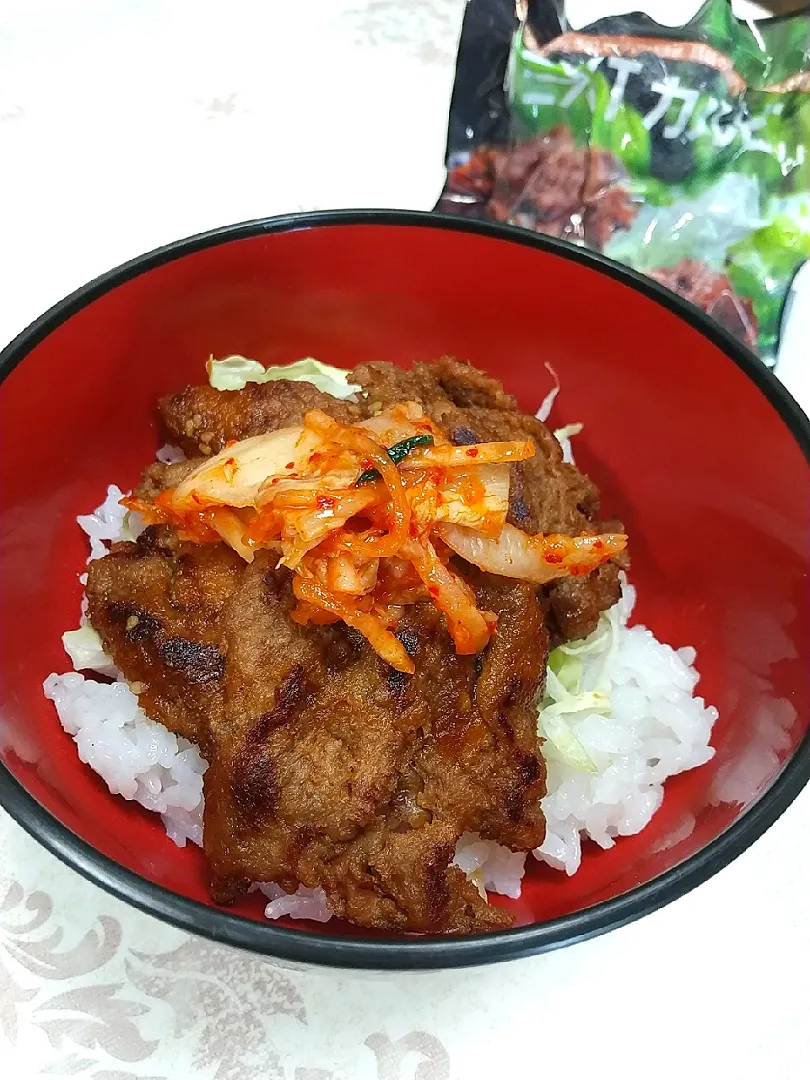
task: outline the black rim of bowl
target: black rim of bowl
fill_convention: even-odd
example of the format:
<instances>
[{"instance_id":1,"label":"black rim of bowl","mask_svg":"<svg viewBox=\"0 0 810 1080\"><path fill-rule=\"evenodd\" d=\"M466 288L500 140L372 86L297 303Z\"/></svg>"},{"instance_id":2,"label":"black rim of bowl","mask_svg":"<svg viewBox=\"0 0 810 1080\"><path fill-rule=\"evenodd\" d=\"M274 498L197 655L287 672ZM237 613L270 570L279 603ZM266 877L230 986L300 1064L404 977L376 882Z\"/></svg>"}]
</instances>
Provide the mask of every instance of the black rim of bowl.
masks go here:
<instances>
[{"instance_id":1,"label":"black rim of bowl","mask_svg":"<svg viewBox=\"0 0 810 1080\"><path fill-rule=\"evenodd\" d=\"M30 795L4 764L0 763L0 804L25 830L67 865L120 899L176 927L217 942L285 960L328 967L387 970L434 969L469 966L523 957L585 940L628 923L671 902L702 883L736 858L769 828L797 796L810 777L810 731L769 787L737 820L707 846L667 872L623 894L568 915L506 931L462 937L407 937L384 939L358 935L343 937L285 928L244 918L185 898L120 866L74 834ZM340 225L380 225L439 229L471 233L550 252L618 280L675 313L711 341L754 382L782 418L810 464L810 421L780 382L755 355L699 309L653 281L598 254L508 226L419 211L353 210L293 214L230 225L183 239L133 259L80 288L37 319L0 353L0 382L46 336L91 301L139 274L198 250L258 235Z\"/></svg>"}]
</instances>

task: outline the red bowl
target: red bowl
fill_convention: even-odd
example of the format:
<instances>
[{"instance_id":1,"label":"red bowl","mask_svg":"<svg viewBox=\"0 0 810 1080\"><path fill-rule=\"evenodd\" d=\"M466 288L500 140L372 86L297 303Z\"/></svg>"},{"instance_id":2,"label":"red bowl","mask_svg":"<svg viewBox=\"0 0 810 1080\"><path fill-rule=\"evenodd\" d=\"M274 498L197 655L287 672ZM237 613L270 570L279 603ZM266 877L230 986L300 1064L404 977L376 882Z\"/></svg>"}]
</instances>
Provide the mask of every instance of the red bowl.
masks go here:
<instances>
[{"instance_id":1,"label":"red bowl","mask_svg":"<svg viewBox=\"0 0 810 1080\"><path fill-rule=\"evenodd\" d=\"M20 335L0 356L0 457L3 509L0 531L0 617L4 641L0 701L0 804L53 853L115 895L188 931L274 956L326 965L381 968L437 968L513 958L577 941L637 918L695 887L749 846L789 806L810 775L808 640L810 636L810 424L776 379L750 354L688 303L603 258L507 228L414 213L346 212L294 216L233 226L173 244L118 268L64 300ZM583 421L577 460L602 488L604 510L623 518L632 537L633 579L639 590L638 617L669 643L697 647L702 694L720 709L711 764L668 781L665 804L645 831L605 852L592 846L572 879L530 860L522 897L509 903L518 923L513 931L456 939L373 936L343 924L268 924L255 896L228 911L209 904L203 856L191 846L179 851L166 837L158 818L112 795L78 757L41 688L47 673L68 669L59 635L77 624L85 544L74 517L100 503L108 483L131 486L159 443L154 409L157 396L203 378L208 354L241 353L275 365L309 355L342 367L382 358L405 365L452 353L501 378L530 412L550 388L544 361L552 362L562 380L561 421ZM680 840L689 814L698 824Z\"/></svg>"}]
</instances>

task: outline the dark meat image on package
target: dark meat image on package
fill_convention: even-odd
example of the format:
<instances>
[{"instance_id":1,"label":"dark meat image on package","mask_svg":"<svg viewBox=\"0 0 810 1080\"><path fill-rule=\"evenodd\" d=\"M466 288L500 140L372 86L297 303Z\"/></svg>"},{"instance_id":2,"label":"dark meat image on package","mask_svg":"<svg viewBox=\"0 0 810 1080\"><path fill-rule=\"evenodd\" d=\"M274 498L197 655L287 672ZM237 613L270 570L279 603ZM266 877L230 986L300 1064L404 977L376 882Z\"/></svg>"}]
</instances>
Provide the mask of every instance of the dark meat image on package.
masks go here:
<instances>
[{"instance_id":1,"label":"dark meat image on package","mask_svg":"<svg viewBox=\"0 0 810 1080\"><path fill-rule=\"evenodd\" d=\"M758 325L752 302L736 294L729 279L723 272L713 271L703 263L692 259L684 259L674 266L650 271L650 277L683 297L700 308L752 349L757 350Z\"/></svg>"},{"instance_id":2,"label":"dark meat image on package","mask_svg":"<svg viewBox=\"0 0 810 1080\"><path fill-rule=\"evenodd\" d=\"M584 243L600 251L617 230L628 228L636 216L638 207L625 185L626 173L620 161L609 151L575 144L571 131L563 126L510 147L483 146L472 152L468 161L451 172L438 209L447 212L486 217L548 235Z\"/></svg>"}]
</instances>

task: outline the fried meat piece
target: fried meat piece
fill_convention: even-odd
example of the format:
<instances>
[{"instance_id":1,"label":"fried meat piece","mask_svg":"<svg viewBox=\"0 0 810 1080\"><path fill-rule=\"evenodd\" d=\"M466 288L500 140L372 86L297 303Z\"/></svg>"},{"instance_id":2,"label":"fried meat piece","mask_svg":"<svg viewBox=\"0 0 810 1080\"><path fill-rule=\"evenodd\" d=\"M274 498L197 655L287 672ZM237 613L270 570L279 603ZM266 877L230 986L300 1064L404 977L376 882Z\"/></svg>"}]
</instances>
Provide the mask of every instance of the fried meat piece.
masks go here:
<instances>
[{"instance_id":1,"label":"fried meat piece","mask_svg":"<svg viewBox=\"0 0 810 1080\"><path fill-rule=\"evenodd\" d=\"M210 455L221 451L229 441L237 441L284 427L302 423L305 412L317 408L325 411L341 423L351 423L363 418L364 413L358 405L337 399L322 392L310 383L279 380L263 384L249 383L239 391L219 391L208 385L194 386L159 400L159 414L172 443L176 444L189 456Z\"/></svg>"},{"instance_id":2,"label":"fried meat piece","mask_svg":"<svg viewBox=\"0 0 810 1080\"><path fill-rule=\"evenodd\" d=\"M243 438L301 421L306 410L317 406L342 422L353 422L381 408L409 400L419 402L456 445L491 440L532 439L537 449L534 458L511 466L509 522L525 531L576 535L584 531L604 531L598 515L599 499L597 488L573 465L563 462L560 445L543 422L521 411L515 398L505 392L501 383L466 363L446 357L430 364L417 363L408 371L386 362L359 365L352 378L365 390L365 399L357 404L338 401L309 384L283 381L247 386L241 391L217 391L207 386L193 387L160 402L160 411L170 438L192 454L218 452L231 438ZM600 612L619 600L619 570L629 565L625 552L587 577L553 583L544 588L553 643L587 636L596 626ZM200 458L171 466L154 465L147 469L137 493L151 498L163 487L175 486Z\"/></svg>"},{"instance_id":3,"label":"fried meat piece","mask_svg":"<svg viewBox=\"0 0 810 1080\"><path fill-rule=\"evenodd\" d=\"M371 410L406 400L417 400L456 445L491 440L532 439L536 448L535 457L512 465L508 522L530 533L561 533L576 535L584 531L604 531L598 517L599 499L597 488L574 466L563 462L560 445L544 424L521 411L515 399L503 391L502 384L463 362L444 357L432 364L415 364L409 372L385 362L360 365L352 378L365 389ZM550 626L554 642L587 636L596 626L600 612L616 603L620 593L619 570L628 564L624 553L587 577L554 582L542 590L549 600Z\"/></svg>"},{"instance_id":4,"label":"fried meat piece","mask_svg":"<svg viewBox=\"0 0 810 1080\"><path fill-rule=\"evenodd\" d=\"M133 494L137 497L151 502L159 493L167 489L176 487L206 458L197 456L184 461L170 464L157 461L147 466L142 475L139 483L134 490Z\"/></svg>"},{"instance_id":5,"label":"fried meat piece","mask_svg":"<svg viewBox=\"0 0 810 1080\"><path fill-rule=\"evenodd\" d=\"M422 932L468 932L511 923L508 914L484 902L473 885L451 864L458 837L469 830L527 849L541 843L545 832L539 803L544 791L544 771L536 737L536 713L532 702L545 670L547 644L541 608L531 588L509 582L480 584L487 603L501 616L501 631L477 668L475 658L459 657L432 604L414 605L406 611L398 633L417 664L411 679L386 666L361 638L345 628L299 627L288 618L292 602L288 571L270 569L266 559L258 556L230 601L224 620L226 656L225 709L212 728L213 762L206 776L205 848L212 868L212 894L221 901L233 900L254 880L274 880L293 890L298 882L324 888L332 911L364 926Z\"/></svg>"},{"instance_id":6,"label":"fried meat piece","mask_svg":"<svg viewBox=\"0 0 810 1080\"><path fill-rule=\"evenodd\" d=\"M225 666L220 630L220 614L243 572L244 562L225 545L202 545L180 542L173 530L162 526L147 527L135 543L117 543L106 557L89 563L87 589L88 615L108 654L130 683L140 685L139 701L148 716L178 734L200 744L205 753L208 747L207 722L221 711Z\"/></svg>"},{"instance_id":7,"label":"fried meat piece","mask_svg":"<svg viewBox=\"0 0 810 1080\"><path fill-rule=\"evenodd\" d=\"M211 895L219 903L233 902L256 881L274 881L293 892L298 884L324 888L331 911L362 926L393 931L462 934L511 925L510 913L486 901L452 861L457 841L467 831L526 852L543 843L545 770L537 738L535 701L545 673L550 641L586 635L618 595L618 565L608 564L587 578L557 582L543 589L481 572L454 557L456 568L475 589L478 606L499 616L497 633L479 656L458 656L440 612L429 602L406 605L396 631L415 663L412 677L388 667L361 636L344 625L302 626L292 620L291 575L269 551L259 551L249 566L223 544L182 543L170 527L150 526L134 544L119 544L88 569L89 618L126 679L141 684L140 701L147 715L199 744L210 764L205 777L205 850L211 871ZM358 366L354 377L367 394L358 404L338 402L307 384L277 382L228 393L197 386L163 401L160 410L171 439L193 456L186 463L149 466L136 493L146 500L179 483L190 469L230 441L300 422L306 409L320 407L345 423L405 400L418 401L456 444L530 437L538 448L535 458L513 466L509 521L528 531L577 533L598 528L598 492L588 480L562 460L559 445L542 423L524 414L499 383L465 364L445 359L407 372L385 363Z\"/></svg>"},{"instance_id":8,"label":"fried meat piece","mask_svg":"<svg viewBox=\"0 0 810 1080\"><path fill-rule=\"evenodd\" d=\"M215 743L214 762L207 783L205 841L215 879L233 876L232 866L242 866L247 879L290 881L295 876L295 837L309 835L334 844L352 839L394 791L408 724L393 711L384 679L379 679L378 662L359 664L355 660L366 644L343 628L298 627L290 618L293 602L290 571L272 569L272 558L261 552L247 570L222 622L227 657L224 714L212 730Z\"/></svg>"},{"instance_id":9,"label":"fried meat piece","mask_svg":"<svg viewBox=\"0 0 810 1080\"><path fill-rule=\"evenodd\" d=\"M371 407L386 407L403 400L417 400L456 445L493 440L531 439L537 448L534 457L511 466L509 523L528 532L562 532L575 534L593 525L592 517L598 507L598 494L594 485L573 466L563 462L560 445L543 423L521 411L515 399L504 392L502 385L467 364L447 357L431 364L417 364L408 372L387 363L373 363L357 367L355 377L367 392Z\"/></svg>"}]
</instances>

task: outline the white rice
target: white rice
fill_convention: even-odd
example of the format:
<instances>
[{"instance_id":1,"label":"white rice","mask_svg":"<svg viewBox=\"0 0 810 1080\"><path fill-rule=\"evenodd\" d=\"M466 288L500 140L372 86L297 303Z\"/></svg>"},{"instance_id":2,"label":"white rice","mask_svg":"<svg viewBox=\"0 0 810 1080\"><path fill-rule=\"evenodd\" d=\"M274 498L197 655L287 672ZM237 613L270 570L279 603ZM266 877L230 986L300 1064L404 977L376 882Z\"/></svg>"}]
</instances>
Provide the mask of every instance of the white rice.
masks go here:
<instances>
[{"instance_id":1,"label":"white rice","mask_svg":"<svg viewBox=\"0 0 810 1080\"><path fill-rule=\"evenodd\" d=\"M328 907L325 892L319 887L313 889L300 885L294 894L288 894L278 884L272 883L259 883L257 888L270 900L265 909L266 918L275 919L286 916L298 919L307 919L319 922L328 922L333 915Z\"/></svg>"},{"instance_id":2,"label":"white rice","mask_svg":"<svg viewBox=\"0 0 810 1080\"><path fill-rule=\"evenodd\" d=\"M543 748L548 770L548 793L542 803L548 829L543 845L534 852L536 858L573 875L581 862L581 839L586 836L603 848L613 847L616 837L637 834L647 825L663 800L665 779L708 762L715 752L708 742L718 711L693 695L699 676L694 667L695 650L688 647L676 650L658 641L646 627L627 625L635 600L635 590L624 582L621 601L600 619L600 626L589 638L568 647L568 657L581 665L577 694L562 699L552 719L563 721L577 745L569 747L553 727L549 709L557 703L547 686L540 717L540 734L546 736ZM574 767L571 760L581 748L592 771Z\"/></svg>"},{"instance_id":3,"label":"white rice","mask_svg":"<svg viewBox=\"0 0 810 1080\"><path fill-rule=\"evenodd\" d=\"M174 464L182 462L186 460L186 455L182 450L169 444L165 444L159 448L156 454L157 461L166 464Z\"/></svg>"},{"instance_id":4,"label":"white rice","mask_svg":"<svg viewBox=\"0 0 810 1080\"><path fill-rule=\"evenodd\" d=\"M89 539L90 551L87 563L108 554L107 543L125 540L134 540L142 529L138 525L137 517L119 503L124 494L117 486L111 485L108 489L107 496L104 501L92 514L79 516L76 520Z\"/></svg>"},{"instance_id":5,"label":"white rice","mask_svg":"<svg viewBox=\"0 0 810 1080\"><path fill-rule=\"evenodd\" d=\"M566 646L578 676L577 694L562 693L551 672L537 722L548 769L548 793L542 802L548 833L534 857L571 875L580 866L583 837L608 849L618 837L641 832L661 804L667 777L707 762L714 752L708 742L718 713L693 694L698 679L693 648L674 649L660 642L643 626L627 627L636 591L625 582L621 602L603 616L598 629L584 642ZM103 651L102 643L83 615L81 627L62 636L76 671L49 675L44 684L45 695L54 702L63 727L76 741L80 758L102 777L110 790L161 815L167 834L179 846L202 843L203 775L208 765L196 747L149 719L138 704L135 688L126 684ZM526 856L468 832L458 842L454 861L481 890L517 898L520 894ZM143 525L118 504L123 492L111 485L100 508L77 520L90 539L91 559L104 556L109 542L134 538ZM290 895L273 882L257 885L268 899L267 918L286 916L324 921L331 917L323 890L302 887ZM81 668L117 678L115 683L101 683L78 673ZM166 446L158 454L166 462L182 460L182 452Z\"/></svg>"},{"instance_id":6,"label":"white rice","mask_svg":"<svg viewBox=\"0 0 810 1080\"><path fill-rule=\"evenodd\" d=\"M522 852L514 852L510 849L493 841L483 840L476 833L465 833L458 840L455 853L454 864L459 867L476 886L483 897L489 891L515 898L520 896L522 879L524 874L526 854Z\"/></svg>"},{"instance_id":7,"label":"white rice","mask_svg":"<svg viewBox=\"0 0 810 1080\"><path fill-rule=\"evenodd\" d=\"M203 775L207 767L196 746L170 732L162 725L148 719L138 704L138 698L124 682L100 683L74 671L62 675L52 674L44 682L45 695L54 702L62 726L75 740L80 758L102 777L111 792L136 801L149 810L160 814L168 835L181 848L189 838L199 845L202 841Z\"/></svg>"}]
</instances>

